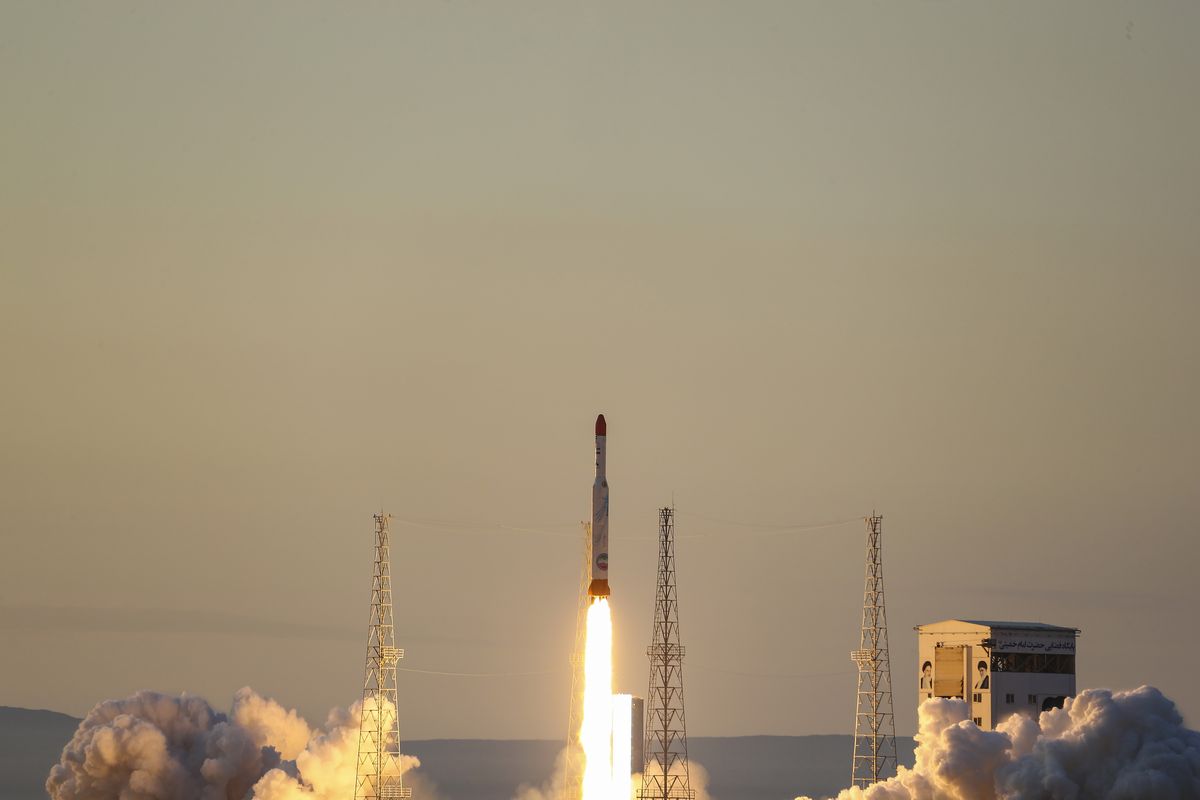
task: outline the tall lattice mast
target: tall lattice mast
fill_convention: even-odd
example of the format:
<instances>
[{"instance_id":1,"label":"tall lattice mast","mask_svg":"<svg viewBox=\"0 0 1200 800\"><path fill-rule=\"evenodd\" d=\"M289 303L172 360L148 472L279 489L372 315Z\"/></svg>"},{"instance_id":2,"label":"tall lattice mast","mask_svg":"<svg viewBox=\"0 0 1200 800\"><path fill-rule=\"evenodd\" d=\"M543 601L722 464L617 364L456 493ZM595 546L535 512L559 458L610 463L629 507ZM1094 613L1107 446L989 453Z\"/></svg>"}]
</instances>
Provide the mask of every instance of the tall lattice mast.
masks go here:
<instances>
[{"instance_id":1,"label":"tall lattice mast","mask_svg":"<svg viewBox=\"0 0 1200 800\"><path fill-rule=\"evenodd\" d=\"M852 784L865 787L890 776L896 768L897 758L881 552L881 516L874 513L865 520L867 537L864 601L860 647L850 654L858 669L854 748L852 767Z\"/></svg>"},{"instance_id":2,"label":"tall lattice mast","mask_svg":"<svg viewBox=\"0 0 1200 800\"><path fill-rule=\"evenodd\" d=\"M660 508L659 513L659 544L658 571L652 644L647 651L650 663L649 691L646 698L645 747L646 762L640 794L641 800L693 800L695 793L690 786L683 693L682 666L684 651L680 638L674 548L674 508Z\"/></svg>"},{"instance_id":3,"label":"tall lattice mast","mask_svg":"<svg viewBox=\"0 0 1200 800\"><path fill-rule=\"evenodd\" d=\"M584 538L582 571L574 646L570 658L572 681L562 787L561 792L562 800L579 800L582 796L583 769L584 765L580 739L583 711L584 669L586 638L586 621L589 602L588 589L591 578L591 522L581 522Z\"/></svg>"},{"instance_id":4,"label":"tall lattice mast","mask_svg":"<svg viewBox=\"0 0 1200 800\"><path fill-rule=\"evenodd\" d=\"M397 696L397 663L404 655L403 649L396 648L393 615L388 521L391 515L375 514L375 557L358 748L355 800L391 800L411 797L411 790L402 785Z\"/></svg>"}]
</instances>

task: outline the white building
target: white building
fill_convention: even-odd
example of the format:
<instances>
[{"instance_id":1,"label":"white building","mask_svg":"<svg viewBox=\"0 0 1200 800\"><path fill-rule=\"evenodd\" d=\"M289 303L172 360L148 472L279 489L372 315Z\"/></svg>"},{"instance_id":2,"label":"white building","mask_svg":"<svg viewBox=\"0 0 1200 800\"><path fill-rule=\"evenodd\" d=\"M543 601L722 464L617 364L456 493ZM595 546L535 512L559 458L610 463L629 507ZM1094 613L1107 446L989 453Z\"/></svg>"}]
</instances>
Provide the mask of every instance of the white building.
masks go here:
<instances>
[{"instance_id":1,"label":"white building","mask_svg":"<svg viewBox=\"0 0 1200 800\"><path fill-rule=\"evenodd\" d=\"M1079 629L1036 623L952 619L918 626L918 704L932 697L959 698L969 702L973 721L983 729L992 729L1002 720L1015 713L1037 714L1052 707L1061 707L1065 699L1076 693L1076 639Z\"/></svg>"}]
</instances>

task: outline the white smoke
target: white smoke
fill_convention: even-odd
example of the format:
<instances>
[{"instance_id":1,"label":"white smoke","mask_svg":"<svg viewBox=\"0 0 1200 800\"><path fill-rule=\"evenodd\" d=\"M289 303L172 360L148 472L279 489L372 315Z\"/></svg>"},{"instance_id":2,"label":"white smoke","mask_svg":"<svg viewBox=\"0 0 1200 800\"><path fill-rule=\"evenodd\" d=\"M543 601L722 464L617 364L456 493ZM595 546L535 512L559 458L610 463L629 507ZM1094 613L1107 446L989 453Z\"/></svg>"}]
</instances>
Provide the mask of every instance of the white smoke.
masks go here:
<instances>
[{"instance_id":1,"label":"white smoke","mask_svg":"<svg viewBox=\"0 0 1200 800\"><path fill-rule=\"evenodd\" d=\"M716 800L710 793L708 788L709 782L709 776L705 767L694 759L689 759L687 768L688 784L693 793L694 800ZM631 800L637 800L642 786L643 773L636 773L633 777L633 790L631 794ZM673 764L670 774L679 775L683 774L682 764ZM656 758L654 762L661 775L661 761Z\"/></svg>"},{"instance_id":2,"label":"white smoke","mask_svg":"<svg viewBox=\"0 0 1200 800\"><path fill-rule=\"evenodd\" d=\"M551 777L539 786L521 784L515 793L514 800L559 800L566 795L566 785L572 774L576 781L581 780L584 754L577 741L561 750L557 756Z\"/></svg>"},{"instance_id":3,"label":"white smoke","mask_svg":"<svg viewBox=\"0 0 1200 800\"><path fill-rule=\"evenodd\" d=\"M294 712L245 688L237 692L229 715L217 712L202 698L140 692L126 699L101 702L83 720L47 778L46 789L51 800L248 800L344 800L354 794L361 703L330 715L324 730L315 732ZM403 756L396 770L405 773L420 765L415 757ZM396 713L389 703L383 710L385 722Z\"/></svg>"},{"instance_id":4,"label":"white smoke","mask_svg":"<svg viewBox=\"0 0 1200 800\"><path fill-rule=\"evenodd\" d=\"M1088 690L1067 701L1063 708L1043 712L1038 719L1018 714L1002 722L995 731L984 731L968 720L968 705L960 700L932 699L920 705L915 766L911 770L901 767L896 777L862 789L855 787L841 791L839 800L1200 800L1200 733L1186 728L1174 704L1155 688L1145 686L1130 691Z\"/></svg>"},{"instance_id":5,"label":"white smoke","mask_svg":"<svg viewBox=\"0 0 1200 800\"><path fill-rule=\"evenodd\" d=\"M559 800L566 795L566 783L568 779L568 767L573 764L577 773L574 778L579 779L578 771L584 757L582 749L576 743L573 752L566 747L558 754L552 776L539 786L523 784L519 786L513 800ZM708 790L709 780L707 770L695 760L690 760L688 773L690 786L694 793L694 800L715 800ZM642 773L633 773L631 783L631 800L637 800L642 786ZM681 772L682 767L673 767L673 772Z\"/></svg>"},{"instance_id":6,"label":"white smoke","mask_svg":"<svg viewBox=\"0 0 1200 800\"><path fill-rule=\"evenodd\" d=\"M360 704L356 704L349 712L338 710L331 712L326 724L326 732L315 734L295 760L295 769L279 768L267 772L254 786L253 800L343 800L354 797L359 738ZM385 765L384 775L406 774L421 764L415 756L402 755L400 764ZM395 706L385 700L381 713L384 729L395 726Z\"/></svg>"},{"instance_id":7,"label":"white smoke","mask_svg":"<svg viewBox=\"0 0 1200 800\"><path fill-rule=\"evenodd\" d=\"M308 724L293 710L286 709L275 701L258 695L248 687L244 687L235 694L231 715L232 721L249 732L258 747L274 747L282 759L295 760L305 748L312 737L312 731Z\"/></svg>"}]
</instances>

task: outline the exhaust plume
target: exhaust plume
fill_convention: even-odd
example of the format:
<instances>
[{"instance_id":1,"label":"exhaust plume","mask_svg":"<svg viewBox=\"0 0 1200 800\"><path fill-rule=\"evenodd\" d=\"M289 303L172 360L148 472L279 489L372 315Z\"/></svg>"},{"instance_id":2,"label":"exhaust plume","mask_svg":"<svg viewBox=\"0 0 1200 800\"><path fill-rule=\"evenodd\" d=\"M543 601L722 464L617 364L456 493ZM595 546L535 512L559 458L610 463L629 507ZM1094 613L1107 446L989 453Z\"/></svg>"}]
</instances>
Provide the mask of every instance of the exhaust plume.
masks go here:
<instances>
[{"instance_id":1,"label":"exhaust plume","mask_svg":"<svg viewBox=\"0 0 1200 800\"><path fill-rule=\"evenodd\" d=\"M612 626L610 608L606 598L598 598L588 607L585 648L583 717L580 735L580 743L584 753L584 767L582 793L583 800L612 800Z\"/></svg>"},{"instance_id":2,"label":"exhaust plume","mask_svg":"<svg viewBox=\"0 0 1200 800\"><path fill-rule=\"evenodd\" d=\"M244 687L236 693L229 715L215 711L202 697L140 692L126 699L101 702L85 717L47 778L46 789L51 800L247 800L343 800L354 795L361 702L330 714L324 730L314 732L297 713ZM415 757L403 756L399 770L405 774L420 764Z\"/></svg>"},{"instance_id":3,"label":"exhaust plume","mask_svg":"<svg viewBox=\"0 0 1200 800\"><path fill-rule=\"evenodd\" d=\"M1155 688L1144 686L1131 691L1087 690L1067 700L1063 708L1044 711L1038 719L1018 714L1002 722L995 731L983 731L968 720L968 705L961 700L931 699L920 705L915 766L911 770L901 766L896 777L862 789L855 787L841 791L837 800L1200 800L1200 733L1186 728L1173 702Z\"/></svg>"},{"instance_id":4,"label":"exhaust plume","mask_svg":"<svg viewBox=\"0 0 1200 800\"><path fill-rule=\"evenodd\" d=\"M567 771L566 767L568 748L564 748L557 757L553 773L540 787L526 784L520 785L512 800L561 800L566 790ZM716 800L708 791L709 780L707 770L699 763L694 760L689 760L689 780L695 795L694 800ZM643 774L639 771L632 773L632 785L629 800L637 800L641 789ZM582 751L576 745L574 758L582 758ZM625 800L620 797L614 800Z\"/></svg>"}]
</instances>

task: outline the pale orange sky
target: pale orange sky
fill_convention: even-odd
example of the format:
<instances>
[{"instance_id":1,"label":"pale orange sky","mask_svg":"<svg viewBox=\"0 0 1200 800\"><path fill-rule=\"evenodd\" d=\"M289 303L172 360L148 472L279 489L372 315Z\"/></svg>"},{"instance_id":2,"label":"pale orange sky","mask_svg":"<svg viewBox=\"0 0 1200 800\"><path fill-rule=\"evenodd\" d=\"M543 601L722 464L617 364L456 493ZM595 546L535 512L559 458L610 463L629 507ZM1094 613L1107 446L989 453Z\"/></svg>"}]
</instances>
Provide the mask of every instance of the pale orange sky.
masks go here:
<instances>
[{"instance_id":1,"label":"pale orange sky","mask_svg":"<svg viewBox=\"0 0 1200 800\"><path fill-rule=\"evenodd\" d=\"M816 524L882 511L899 730L913 731L916 624L956 616L1037 620L1080 627L1079 686L1158 685L1200 724L1195 625L1197 390L1200 386L1200 156L1198 6L1191 3L456 3L6 3L0 6L0 547L0 704L84 712L96 701L144 688L201 693L220 706L245 683L317 719L360 694L374 510L454 525L395 524L398 634L414 670L552 675L470 679L407 673L401 680L406 738L563 736L580 555L573 535L589 512L594 414L608 416L618 689L645 693L657 507L676 497L688 726L693 735L850 732L862 583L861 525L761 537L750 524Z\"/></svg>"}]
</instances>

